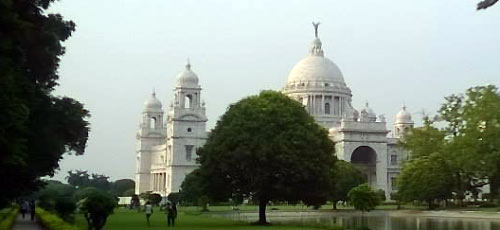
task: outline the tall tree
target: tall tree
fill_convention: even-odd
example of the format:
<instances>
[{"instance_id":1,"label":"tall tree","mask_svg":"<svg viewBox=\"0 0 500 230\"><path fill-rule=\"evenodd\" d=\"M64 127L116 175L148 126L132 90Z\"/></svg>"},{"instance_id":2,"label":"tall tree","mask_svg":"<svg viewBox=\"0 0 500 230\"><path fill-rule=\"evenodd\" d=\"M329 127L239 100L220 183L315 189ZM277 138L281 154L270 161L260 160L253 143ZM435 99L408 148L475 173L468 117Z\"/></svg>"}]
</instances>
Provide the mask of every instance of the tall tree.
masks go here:
<instances>
[{"instance_id":1,"label":"tall tree","mask_svg":"<svg viewBox=\"0 0 500 230\"><path fill-rule=\"evenodd\" d=\"M76 171L71 170L69 171L68 172L68 176L66 176L66 179L68 183L69 184L76 187L77 186L80 188L88 187L90 184L90 176L88 173L88 171L80 170L74 170Z\"/></svg>"},{"instance_id":2,"label":"tall tree","mask_svg":"<svg viewBox=\"0 0 500 230\"><path fill-rule=\"evenodd\" d=\"M251 197L259 202L259 224L267 224L265 211L268 202L272 200L293 201L302 201L308 205L320 205L325 203L331 186L330 170L335 161L334 152L334 145L327 135L327 131L318 125L312 117L308 115L301 104L278 92L264 91L257 96L248 97L230 106L209 136L205 145L198 151L200 164L200 174L207 183L207 190L211 198L226 200L234 196Z\"/></svg>"},{"instance_id":3,"label":"tall tree","mask_svg":"<svg viewBox=\"0 0 500 230\"><path fill-rule=\"evenodd\" d=\"M78 155L83 153L86 145L89 129L87 119L89 115L88 111L84 109L82 104L72 98L52 96L52 92L57 84L59 76L57 72L60 58L64 53L62 42L69 38L75 27L73 22L64 20L60 14L49 14L45 11L54 0L24 0L20 1L2 0L0 4L0 112L0 179L0 187L6 189L0 189L0 206L8 200L35 189L42 184L39 177L53 174L55 169L59 167L58 163L64 153L71 152Z\"/></svg>"}]
</instances>

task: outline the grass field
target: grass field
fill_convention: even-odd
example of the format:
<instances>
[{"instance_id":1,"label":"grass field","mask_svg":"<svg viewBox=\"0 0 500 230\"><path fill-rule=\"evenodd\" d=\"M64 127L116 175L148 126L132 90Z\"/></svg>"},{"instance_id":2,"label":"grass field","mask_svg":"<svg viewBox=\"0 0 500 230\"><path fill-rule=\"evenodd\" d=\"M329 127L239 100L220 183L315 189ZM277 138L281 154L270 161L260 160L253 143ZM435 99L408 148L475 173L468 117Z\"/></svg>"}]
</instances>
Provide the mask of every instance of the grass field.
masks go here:
<instances>
[{"instance_id":1,"label":"grass field","mask_svg":"<svg viewBox=\"0 0 500 230\"><path fill-rule=\"evenodd\" d=\"M191 211L180 211L176 221L176 226L170 229L193 230L273 230L314 230L325 229L306 226L288 226L284 225L262 226L254 226L244 222L233 221L228 219L207 216ZM153 230L168 229L166 219L166 215L162 212L155 209L155 213L151 216L151 226L147 226L145 215L143 212L139 213L136 211L127 210L122 208L115 209L115 213L110 216L105 227L106 230L135 230L142 229ZM76 223L78 229L84 230L88 229L86 223L82 216L77 216Z\"/></svg>"}]
</instances>

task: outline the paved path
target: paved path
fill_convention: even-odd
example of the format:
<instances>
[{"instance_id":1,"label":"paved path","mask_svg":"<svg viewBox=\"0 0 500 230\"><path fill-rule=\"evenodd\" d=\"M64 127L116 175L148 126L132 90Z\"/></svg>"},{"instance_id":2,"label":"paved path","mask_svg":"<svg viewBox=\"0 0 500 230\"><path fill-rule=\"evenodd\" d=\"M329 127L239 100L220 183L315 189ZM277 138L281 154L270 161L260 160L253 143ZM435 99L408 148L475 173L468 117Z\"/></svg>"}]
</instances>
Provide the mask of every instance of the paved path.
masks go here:
<instances>
[{"instance_id":1,"label":"paved path","mask_svg":"<svg viewBox=\"0 0 500 230\"><path fill-rule=\"evenodd\" d=\"M12 230L42 230L41 226L36 221L31 221L29 213L28 215L26 215L24 219L23 219L21 215L18 215L18 216L13 226Z\"/></svg>"}]
</instances>

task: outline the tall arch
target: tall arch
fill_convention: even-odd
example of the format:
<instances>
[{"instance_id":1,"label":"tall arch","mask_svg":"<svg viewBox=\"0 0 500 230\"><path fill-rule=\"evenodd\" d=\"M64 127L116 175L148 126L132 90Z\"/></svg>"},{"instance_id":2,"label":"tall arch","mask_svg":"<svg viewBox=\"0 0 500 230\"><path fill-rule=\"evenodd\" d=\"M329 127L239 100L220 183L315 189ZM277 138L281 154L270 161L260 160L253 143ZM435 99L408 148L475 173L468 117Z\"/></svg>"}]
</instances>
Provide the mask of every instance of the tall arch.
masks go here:
<instances>
[{"instance_id":1,"label":"tall arch","mask_svg":"<svg viewBox=\"0 0 500 230\"><path fill-rule=\"evenodd\" d=\"M364 174L368 184L375 187L377 183L376 176L376 166L377 156L376 151L372 148L368 146L360 146L355 149L351 155L350 162Z\"/></svg>"}]
</instances>

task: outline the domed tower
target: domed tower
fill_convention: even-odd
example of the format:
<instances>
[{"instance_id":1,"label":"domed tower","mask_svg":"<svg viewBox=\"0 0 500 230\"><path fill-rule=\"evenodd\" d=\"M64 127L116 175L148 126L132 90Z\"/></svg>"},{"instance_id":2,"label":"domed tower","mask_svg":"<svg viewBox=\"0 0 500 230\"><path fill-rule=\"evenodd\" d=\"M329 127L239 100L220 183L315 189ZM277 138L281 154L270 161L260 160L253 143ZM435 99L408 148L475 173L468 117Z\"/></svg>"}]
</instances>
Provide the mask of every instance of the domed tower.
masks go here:
<instances>
[{"instance_id":1,"label":"domed tower","mask_svg":"<svg viewBox=\"0 0 500 230\"><path fill-rule=\"evenodd\" d=\"M399 112L397 113L394 124L394 135L396 138L400 138L407 134L414 125L414 123L412 120L411 114L406 110L406 106L403 106Z\"/></svg>"},{"instance_id":2,"label":"domed tower","mask_svg":"<svg viewBox=\"0 0 500 230\"><path fill-rule=\"evenodd\" d=\"M137 148L136 152L137 156L136 171L136 186L135 190L137 194L150 190L150 176L152 152L151 150L153 146L164 144L166 136L166 130L163 124L163 115L164 115L161 102L156 98L156 94L153 92L150 98L145 101L142 116L142 120L139 126L136 138L137 140Z\"/></svg>"},{"instance_id":3,"label":"domed tower","mask_svg":"<svg viewBox=\"0 0 500 230\"><path fill-rule=\"evenodd\" d=\"M167 150L166 165L166 188L167 194L174 192L179 192L180 186L186 175L198 167L196 160L196 150L204 144L207 138L206 127L206 123L207 119L205 111L205 106L201 99L201 89L198 77L192 70L189 61L184 71L177 76L177 82L174 91L174 100L168 111L167 120L168 133L166 146Z\"/></svg>"},{"instance_id":4,"label":"domed tower","mask_svg":"<svg viewBox=\"0 0 500 230\"><path fill-rule=\"evenodd\" d=\"M355 110L351 107L351 100L352 96L351 91L347 86L344 81L343 75L337 65L324 56L324 52L322 48L322 43L318 36L318 27L319 23L313 23L315 30L315 38L312 43L309 54L295 65L289 74L287 84L283 89L283 93L303 104L308 113L314 117L317 122L327 128L338 126L343 118L352 118Z\"/></svg>"}]
</instances>

